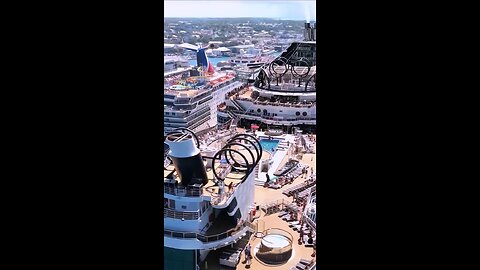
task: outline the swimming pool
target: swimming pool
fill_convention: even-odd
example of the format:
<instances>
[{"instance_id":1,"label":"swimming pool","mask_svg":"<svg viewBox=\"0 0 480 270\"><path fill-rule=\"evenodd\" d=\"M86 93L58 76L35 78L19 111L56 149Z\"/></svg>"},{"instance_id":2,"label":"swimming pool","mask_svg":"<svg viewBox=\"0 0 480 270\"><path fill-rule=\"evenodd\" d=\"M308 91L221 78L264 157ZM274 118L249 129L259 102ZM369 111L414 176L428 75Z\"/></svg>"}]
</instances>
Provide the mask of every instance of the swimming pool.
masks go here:
<instances>
[{"instance_id":1,"label":"swimming pool","mask_svg":"<svg viewBox=\"0 0 480 270\"><path fill-rule=\"evenodd\" d=\"M291 241L285 236L276 234L269 234L271 235L267 235L262 239L261 243L265 246L272 249L277 248L281 248L285 247L289 245Z\"/></svg>"},{"instance_id":2,"label":"swimming pool","mask_svg":"<svg viewBox=\"0 0 480 270\"><path fill-rule=\"evenodd\" d=\"M263 151L272 152L272 149L276 150L276 148L280 141L279 140L275 140L261 139L259 142L262 147Z\"/></svg>"}]
</instances>

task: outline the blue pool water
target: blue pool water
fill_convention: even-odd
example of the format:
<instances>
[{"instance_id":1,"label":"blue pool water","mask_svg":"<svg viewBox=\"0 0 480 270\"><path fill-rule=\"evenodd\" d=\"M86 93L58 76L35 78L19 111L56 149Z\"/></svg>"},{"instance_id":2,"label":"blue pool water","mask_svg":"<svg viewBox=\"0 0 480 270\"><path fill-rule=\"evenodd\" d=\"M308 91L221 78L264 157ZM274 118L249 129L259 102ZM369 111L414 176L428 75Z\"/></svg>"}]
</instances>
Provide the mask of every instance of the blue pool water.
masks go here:
<instances>
[{"instance_id":1,"label":"blue pool water","mask_svg":"<svg viewBox=\"0 0 480 270\"><path fill-rule=\"evenodd\" d=\"M218 62L225 61L229 61L230 57L221 57L217 58L208 58L208 59L212 64L215 68L217 66ZM197 61L195 58L194 60L190 60L188 61L191 66L197 66Z\"/></svg>"},{"instance_id":2,"label":"blue pool water","mask_svg":"<svg viewBox=\"0 0 480 270\"><path fill-rule=\"evenodd\" d=\"M261 139L259 142L262 147L263 151L272 152L272 149L275 149L275 151L278 144L279 144L279 140L275 140Z\"/></svg>"}]
</instances>

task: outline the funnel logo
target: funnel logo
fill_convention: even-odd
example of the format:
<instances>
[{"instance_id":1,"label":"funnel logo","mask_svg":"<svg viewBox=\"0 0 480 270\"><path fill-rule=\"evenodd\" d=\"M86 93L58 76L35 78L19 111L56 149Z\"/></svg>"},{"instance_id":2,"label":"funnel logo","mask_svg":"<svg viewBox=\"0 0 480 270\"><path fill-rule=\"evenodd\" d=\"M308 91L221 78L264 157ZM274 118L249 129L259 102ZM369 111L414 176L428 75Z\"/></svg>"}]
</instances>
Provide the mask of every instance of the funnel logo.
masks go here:
<instances>
[{"instance_id":1,"label":"funnel logo","mask_svg":"<svg viewBox=\"0 0 480 270\"><path fill-rule=\"evenodd\" d=\"M196 51L197 61L197 66L202 68L201 72L206 70L208 73L213 74L215 71L213 67L206 54L206 49L213 48L213 44L208 45L210 46L204 47L196 46L191 44L185 43L182 44L178 46L180 47L191 51Z\"/></svg>"}]
</instances>

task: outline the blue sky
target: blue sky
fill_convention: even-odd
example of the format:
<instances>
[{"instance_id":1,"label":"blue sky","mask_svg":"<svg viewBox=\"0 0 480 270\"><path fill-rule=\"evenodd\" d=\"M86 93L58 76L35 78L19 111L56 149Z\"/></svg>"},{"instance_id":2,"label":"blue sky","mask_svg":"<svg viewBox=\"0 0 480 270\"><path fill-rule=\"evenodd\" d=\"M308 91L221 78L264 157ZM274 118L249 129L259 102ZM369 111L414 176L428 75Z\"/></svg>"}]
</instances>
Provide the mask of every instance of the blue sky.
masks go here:
<instances>
[{"instance_id":1,"label":"blue sky","mask_svg":"<svg viewBox=\"0 0 480 270\"><path fill-rule=\"evenodd\" d=\"M233 0L225 1L221 0L199 1L165 0L164 3L165 10L164 17L209 17L213 18L218 17L224 18L233 17L259 17L285 19L306 20L315 20L315 1L311 0L304 1L302 0L267 1L241 0Z\"/></svg>"}]
</instances>

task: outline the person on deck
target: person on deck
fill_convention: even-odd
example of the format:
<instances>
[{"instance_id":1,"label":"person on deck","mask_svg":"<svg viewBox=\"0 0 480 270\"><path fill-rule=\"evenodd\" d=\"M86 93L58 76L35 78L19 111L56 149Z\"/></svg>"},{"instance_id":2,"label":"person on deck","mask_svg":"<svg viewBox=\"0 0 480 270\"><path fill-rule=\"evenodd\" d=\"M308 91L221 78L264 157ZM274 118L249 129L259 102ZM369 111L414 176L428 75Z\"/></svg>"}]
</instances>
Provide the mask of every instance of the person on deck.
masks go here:
<instances>
[{"instance_id":1,"label":"person on deck","mask_svg":"<svg viewBox=\"0 0 480 270\"><path fill-rule=\"evenodd\" d=\"M246 264L249 265L251 264L251 248L250 243L246 246L245 251Z\"/></svg>"},{"instance_id":2,"label":"person on deck","mask_svg":"<svg viewBox=\"0 0 480 270\"><path fill-rule=\"evenodd\" d=\"M219 198L220 196L219 201L221 202L223 199L224 188L224 184L225 183L221 182L219 184Z\"/></svg>"},{"instance_id":3,"label":"person on deck","mask_svg":"<svg viewBox=\"0 0 480 270\"><path fill-rule=\"evenodd\" d=\"M299 242L300 245L303 244L304 233L302 225L300 228L300 233L299 231L300 235Z\"/></svg>"}]
</instances>

